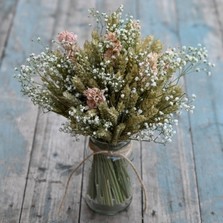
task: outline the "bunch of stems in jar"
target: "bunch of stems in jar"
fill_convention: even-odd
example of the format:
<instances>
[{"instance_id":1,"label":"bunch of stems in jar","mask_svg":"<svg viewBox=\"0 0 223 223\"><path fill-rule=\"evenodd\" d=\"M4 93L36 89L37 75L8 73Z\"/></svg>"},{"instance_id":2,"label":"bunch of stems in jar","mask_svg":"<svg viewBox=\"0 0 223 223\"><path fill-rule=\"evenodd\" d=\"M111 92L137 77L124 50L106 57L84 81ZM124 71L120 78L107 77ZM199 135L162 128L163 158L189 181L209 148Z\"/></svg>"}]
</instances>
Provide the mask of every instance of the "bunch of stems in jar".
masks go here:
<instances>
[{"instance_id":1,"label":"bunch of stems in jar","mask_svg":"<svg viewBox=\"0 0 223 223\"><path fill-rule=\"evenodd\" d=\"M89 178L88 190L88 194L92 200L100 204L105 205L111 206L121 204L123 203L131 197L131 185L130 178L128 170L128 164L126 160L119 158L115 157L109 157L102 154L94 155L93 159L91 172Z\"/></svg>"}]
</instances>

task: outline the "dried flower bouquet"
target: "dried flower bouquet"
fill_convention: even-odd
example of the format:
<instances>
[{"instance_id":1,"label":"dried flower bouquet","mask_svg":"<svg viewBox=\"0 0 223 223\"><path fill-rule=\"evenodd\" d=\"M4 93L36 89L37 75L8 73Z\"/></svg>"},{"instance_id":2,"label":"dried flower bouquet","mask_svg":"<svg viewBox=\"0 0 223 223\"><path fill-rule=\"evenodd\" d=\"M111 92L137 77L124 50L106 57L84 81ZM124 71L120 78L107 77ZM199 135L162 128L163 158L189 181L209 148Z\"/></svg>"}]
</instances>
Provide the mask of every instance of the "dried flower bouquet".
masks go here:
<instances>
[{"instance_id":1,"label":"dried flower bouquet","mask_svg":"<svg viewBox=\"0 0 223 223\"><path fill-rule=\"evenodd\" d=\"M164 143L171 140L174 130L173 126L177 123L176 115L183 109L190 111L194 108L193 102L194 96L190 98L186 95L183 87L180 83L180 79L187 74L202 71L210 74L209 68L213 65L208 62L207 50L203 46L193 47L172 48L164 50L160 41L151 36L141 38L140 23L131 16L122 17L123 6L109 15L90 9L90 14L96 19L97 28L92 31L92 39L84 43L83 47L78 46L77 34L66 31L59 33L56 41L53 41L54 45L53 49L46 48L44 52L37 55L32 53L25 64L21 66L20 72L16 75L21 84L23 94L31 98L34 104L39 105L45 111L52 111L67 118L67 123L63 124L62 130L75 136L82 135L89 136L108 144L114 146L123 141L132 139L153 141ZM108 172L100 193L109 195L111 199L103 199L111 202L114 197L114 191L111 186L112 177L119 185L127 176L121 179L118 175L123 166L110 165L103 157L104 164L112 168L112 175ZM96 171L103 180L105 168L98 167ZM127 193L128 188L123 188L120 196ZM101 158L95 156L95 167ZM93 194L98 192L93 190Z\"/></svg>"}]
</instances>

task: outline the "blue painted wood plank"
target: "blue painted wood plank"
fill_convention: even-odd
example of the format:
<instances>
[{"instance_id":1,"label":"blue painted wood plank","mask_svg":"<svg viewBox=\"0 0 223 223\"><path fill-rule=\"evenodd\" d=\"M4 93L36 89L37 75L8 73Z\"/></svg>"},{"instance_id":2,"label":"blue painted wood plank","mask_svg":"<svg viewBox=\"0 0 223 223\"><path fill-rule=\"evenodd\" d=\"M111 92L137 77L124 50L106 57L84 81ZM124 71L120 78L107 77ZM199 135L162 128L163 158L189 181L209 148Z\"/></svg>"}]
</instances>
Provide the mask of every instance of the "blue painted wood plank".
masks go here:
<instances>
[{"instance_id":1,"label":"blue painted wood plank","mask_svg":"<svg viewBox=\"0 0 223 223\"><path fill-rule=\"evenodd\" d=\"M218 128L220 143L223 152L223 118L222 111L223 103L221 99L223 98L223 92L222 87L223 77L222 73L223 67L223 51L221 50L215 51L215 46L208 47L210 51L211 49L211 54L214 62L216 62L217 66L215 67L215 71L214 73L216 74L213 80L211 78L211 92L213 92L213 97L216 99L212 101L216 117L218 121ZM215 26L219 27L215 30L217 38L216 39L216 40L212 42L217 46L219 46L219 49L223 49L223 14L221 13L223 9L223 5L221 0L216 0L214 6L214 13L216 17L216 19L214 22ZM215 41L217 41L217 45L216 43Z\"/></svg>"},{"instance_id":2,"label":"blue painted wood plank","mask_svg":"<svg viewBox=\"0 0 223 223\"><path fill-rule=\"evenodd\" d=\"M8 36L13 20L17 4L17 0L9 0L7 1L0 1L0 24L1 22L0 31L0 57L1 59L6 45Z\"/></svg>"},{"instance_id":3,"label":"blue painted wood plank","mask_svg":"<svg viewBox=\"0 0 223 223\"><path fill-rule=\"evenodd\" d=\"M221 99L223 92L221 84L223 80L222 71L222 43L222 28L219 23L219 19L216 13L216 7L213 1L203 1L202 6L200 1L192 0L194 1L177 1L179 21L179 32L182 43L195 45L198 42L204 43L210 52L212 58L217 64L218 68L214 70L214 75L210 78L203 75L191 76L187 78L187 89L190 94L196 91L197 97L195 114L190 117L193 141L196 169L198 183L201 215L202 222L207 223L223 222L223 162L222 139L222 111L223 103ZM189 8L193 10L184 10Z\"/></svg>"},{"instance_id":4,"label":"blue painted wood plank","mask_svg":"<svg viewBox=\"0 0 223 223\"><path fill-rule=\"evenodd\" d=\"M72 166L76 167L83 158L84 156L84 151L86 144L85 140L83 137L77 142L67 134L63 134L58 130L63 120L55 114L49 113L39 118L37 125L33 151L31 159L26 192L24 200L24 206L21 218L21 222L38 222L36 221L54 223L71 222L75 222L78 218L81 205L80 201L82 181L82 168L79 169L74 175L69 185L68 192L65 198L63 207L58 211L64 194L67 180L71 171Z\"/></svg>"},{"instance_id":5,"label":"blue painted wood plank","mask_svg":"<svg viewBox=\"0 0 223 223\"><path fill-rule=\"evenodd\" d=\"M32 39L36 39L36 32L42 33L44 38L49 39L51 35L47 26L53 21L51 14L45 14L47 13L43 6L43 3L35 1L31 1L19 0L17 7L12 28L7 30L10 32L7 41L7 46L0 67L0 140L0 179L1 177L0 186L0 210L1 222L20 222L21 209L23 201L24 192L26 184L26 179L29 166L30 157L35 129L37 114L37 108L34 108L29 101L21 96L20 91L20 87L18 83L14 78L14 67L24 62L25 57L31 53L33 49ZM9 4L11 1L4 1ZM50 20L46 22L48 18Z\"/></svg>"},{"instance_id":6,"label":"blue painted wood plank","mask_svg":"<svg viewBox=\"0 0 223 223\"><path fill-rule=\"evenodd\" d=\"M164 43L165 43L164 47L167 48L172 46L173 44L178 45L177 28L177 16L174 1L149 1L143 0L145 1L138 1L138 10L139 18L141 22L142 26L142 32L143 36L148 35L153 35Z\"/></svg>"}]
</instances>

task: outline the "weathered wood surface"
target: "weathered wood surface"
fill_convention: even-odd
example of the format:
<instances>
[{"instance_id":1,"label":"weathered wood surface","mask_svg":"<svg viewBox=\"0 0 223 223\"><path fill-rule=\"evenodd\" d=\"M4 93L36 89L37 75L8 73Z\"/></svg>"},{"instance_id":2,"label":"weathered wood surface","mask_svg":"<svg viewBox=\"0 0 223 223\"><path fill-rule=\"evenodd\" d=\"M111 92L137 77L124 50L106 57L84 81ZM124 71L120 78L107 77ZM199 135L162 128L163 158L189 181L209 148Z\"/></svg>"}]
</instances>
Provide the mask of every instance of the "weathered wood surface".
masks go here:
<instances>
[{"instance_id":1,"label":"weathered wood surface","mask_svg":"<svg viewBox=\"0 0 223 223\"><path fill-rule=\"evenodd\" d=\"M107 0L91 0L87 1L77 0L46 0L37 1L33 0L1 0L0 8L0 132L0 223L30 223L39 222L43 223L100 222L189 223L223 223L223 116L222 112L223 104L223 72L223 2L219 0L210 1L206 0L172 1L122 0L117 3ZM30 53L38 50L32 40L40 35L47 43L60 31L66 29L77 33L81 42L89 37L89 33L87 9L93 7L103 11L111 11L118 7L122 2L125 7L125 12L132 14L142 22L143 35L152 34L166 42L167 46L180 45L195 45L203 42L208 48L211 58L216 63L213 78L200 74L186 78L185 84L188 94L197 94L196 109L193 115L184 114L177 129L178 133L170 144L165 147L157 144L134 142L135 164L142 176L148 193L148 209L146 213L142 214L142 207L143 203L139 184L135 180L134 191L134 200L128 210L112 217L107 217L96 214L88 209L84 201L85 175L84 166L77 172L70 185L65 204L60 214L58 212L59 205L65 188L65 183L69 173L69 167L74 164L78 164L85 154L87 147L87 139L83 138L78 142L74 142L69 136L59 132L60 124L65 120L53 114L43 114L26 99L20 95L19 85L13 78L13 68L24 62L25 57Z\"/></svg>"}]
</instances>

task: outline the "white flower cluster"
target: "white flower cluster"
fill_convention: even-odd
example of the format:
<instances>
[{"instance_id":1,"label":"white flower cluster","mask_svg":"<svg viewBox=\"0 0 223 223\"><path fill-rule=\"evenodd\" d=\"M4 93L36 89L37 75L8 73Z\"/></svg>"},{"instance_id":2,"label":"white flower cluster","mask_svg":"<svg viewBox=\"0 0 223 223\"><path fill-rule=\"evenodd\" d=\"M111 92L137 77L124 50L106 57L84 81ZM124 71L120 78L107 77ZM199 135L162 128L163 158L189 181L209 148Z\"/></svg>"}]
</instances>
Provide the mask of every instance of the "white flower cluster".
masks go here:
<instances>
[{"instance_id":1,"label":"white flower cluster","mask_svg":"<svg viewBox=\"0 0 223 223\"><path fill-rule=\"evenodd\" d=\"M95 80L100 80L103 84L104 86L108 86L112 87L115 91L115 92L119 92L123 85L124 81L120 75L118 78L118 76L112 73L107 73L106 70L106 64L104 63L100 63L101 67L99 68L93 68L92 72Z\"/></svg>"},{"instance_id":2,"label":"white flower cluster","mask_svg":"<svg viewBox=\"0 0 223 223\"><path fill-rule=\"evenodd\" d=\"M133 137L133 139L148 141L152 141L158 143L164 144L167 142L171 142L173 136L176 132L174 128L174 126L178 124L178 120L176 118L175 119L173 114L171 114L163 121L165 122L149 123L144 123L145 128Z\"/></svg>"},{"instance_id":3,"label":"white flower cluster","mask_svg":"<svg viewBox=\"0 0 223 223\"><path fill-rule=\"evenodd\" d=\"M71 82L71 78L70 74L74 68L71 64L69 60L64 60L66 59L59 58L46 47L45 52L42 52L36 56L33 52L27 59L27 65L21 65L20 69L20 73L15 75L18 79L21 84L21 92L31 98L32 102L36 105L36 104L40 105L43 109L47 111L51 111L53 102L49 97L49 92L47 89L50 84L59 89L63 88L69 90L67 91L72 91L73 89ZM66 70L66 79L62 75L64 70ZM18 68L15 68L15 71L18 71Z\"/></svg>"},{"instance_id":4,"label":"white flower cluster","mask_svg":"<svg viewBox=\"0 0 223 223\"><path fill-rule=\"evenodd\" d=\"M216 65L209 62L208 63L207 57L208 59L208 54L207 49L200 44L199 43L197 47L189 47L183 46L182 49L178 49L178 50L174 48L168 50L163 54L159 60L159 63L161 66L159 71L165 75L166 74L165 70L167 69L161 65L168 64L169 68L179 72L179 76L178 74L177 79L178 81L180 77L190 73L202 71L207 72L208 75L210 75L210 68L214 67Z\"/></svg>"}]
</instances>

